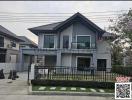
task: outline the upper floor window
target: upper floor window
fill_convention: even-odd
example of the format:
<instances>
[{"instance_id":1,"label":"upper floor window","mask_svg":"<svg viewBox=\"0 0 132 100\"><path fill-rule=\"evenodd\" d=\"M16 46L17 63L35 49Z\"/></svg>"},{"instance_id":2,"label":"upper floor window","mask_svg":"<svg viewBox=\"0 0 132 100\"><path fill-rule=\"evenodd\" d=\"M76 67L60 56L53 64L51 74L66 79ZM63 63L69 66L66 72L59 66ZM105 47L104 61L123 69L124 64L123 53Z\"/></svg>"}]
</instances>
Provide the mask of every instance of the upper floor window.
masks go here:
<instances>
[{"instance_id":1,"label":"upper floor window","mask_svg":"<svg viewBox=\"0 0 132 100\"><path fill-rule=\"evenodd\" d=\"M77 38L77 48L80 49L89 49L91 44L90 36L87 35L85 36L78 35Z\"/></svg>"},{"instance_id":2,"label":"upper floor window","mask_svg":"<svg viewBox=\"0 0 132 100\"><path fill-rule=\"evenodd\" d=\"M11 41L11 45L12 47L16 47L16 43L13 41Z\"/></svg>"},{"instance_id":3,"label":"upper floor window","mask_svg":"<svg viewBox=\"0 0 132 100\"><path fill-rule=\"evenodd\" d=\"M69 36L63 36L63 48L69 48Z\"/></svg>"},{"instance_id":4,"label":"upper floor window","mask_svg":"<svg viewBox=\"0 0 132 100\"><path fill-rule=\"evenodd\" d=\"M44 35L44 48L54 48L54 35Z\"/></svg>"},{"instance_id":5,"label":"upper floor window","mask_svg":"<svg viewBox=\"0 0 132 100\"><path fill-rule=\"evenodd\" d=\"M0 47L4 47L4 37L0 36Z\"/></svg>"}]
</instances>

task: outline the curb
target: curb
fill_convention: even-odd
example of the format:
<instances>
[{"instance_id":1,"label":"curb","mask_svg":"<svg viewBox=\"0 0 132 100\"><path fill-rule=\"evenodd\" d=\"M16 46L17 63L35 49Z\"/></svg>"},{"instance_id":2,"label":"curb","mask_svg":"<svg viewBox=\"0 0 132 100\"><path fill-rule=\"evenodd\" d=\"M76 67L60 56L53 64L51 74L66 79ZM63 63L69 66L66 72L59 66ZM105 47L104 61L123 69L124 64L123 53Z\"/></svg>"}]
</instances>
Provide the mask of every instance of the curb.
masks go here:
<instances>
[{"instance_id":1,"label":"curb","mask_svg":"<svg viewBox=\"0 0 132 100\"><path fill-rule=\"evenodd\" d=\"M62 95L75 96L96 96L109 97L114 97L114 93L100 93L86 92L70 92L56 91L32 91L32 86L29 86L29 95Z\"/></svg>"}]
</instances>

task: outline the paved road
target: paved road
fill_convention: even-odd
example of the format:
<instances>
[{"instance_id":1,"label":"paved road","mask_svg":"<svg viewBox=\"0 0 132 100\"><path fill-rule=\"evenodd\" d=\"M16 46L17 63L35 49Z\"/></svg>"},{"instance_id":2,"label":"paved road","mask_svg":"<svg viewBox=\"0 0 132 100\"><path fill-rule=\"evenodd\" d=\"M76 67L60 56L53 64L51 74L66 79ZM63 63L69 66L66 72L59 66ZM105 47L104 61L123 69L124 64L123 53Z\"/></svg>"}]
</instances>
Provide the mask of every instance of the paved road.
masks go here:
<instances>
[{"instance_id":1,"label":"paved road","mask_svg":"<svg viewBox=\"0 0 132 100\"><path fill-rule=\"evenodd\" d=\"M40 96L36 95L0 95L0 100L113 100L113 99L109 97L110 98L99 97L85 96L44 96L38 95Z\"/></svg>"}]
</instances>

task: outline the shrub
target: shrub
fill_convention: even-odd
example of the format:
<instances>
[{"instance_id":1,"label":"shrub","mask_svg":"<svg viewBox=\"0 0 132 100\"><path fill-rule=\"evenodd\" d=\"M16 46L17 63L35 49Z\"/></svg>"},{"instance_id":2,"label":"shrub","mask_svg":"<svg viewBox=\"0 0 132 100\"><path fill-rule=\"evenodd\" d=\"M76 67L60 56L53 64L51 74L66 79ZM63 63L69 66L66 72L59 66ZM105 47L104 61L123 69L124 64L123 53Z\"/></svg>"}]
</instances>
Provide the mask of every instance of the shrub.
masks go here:
<instances>
[{"instance_id":1,"label":"shrub","mask_svg":"<svg viewBox=\"0 0 132 100\"><path fill-rule=\"evenodd\" d=\"M113 65L112 68L112 72L115 73L121 74L127 76L131 76L132 78L132 67L126 67L118 65Z\"/></svg>"},{"instance_id":2,"label":"shrub","mask_svg":"<svg viewBox=\"0 0 132 100\"><path fill-rule=\"evenodd\" d=\"M103 82L89 81L80 81L66 80L31 80L32 85L45 86L60 86L73 87L71 86L76 87L80 87L95 88L99 88L110 89L114 89L114 87L115 83L113 82Z\"/></svg>"}]
</instances>

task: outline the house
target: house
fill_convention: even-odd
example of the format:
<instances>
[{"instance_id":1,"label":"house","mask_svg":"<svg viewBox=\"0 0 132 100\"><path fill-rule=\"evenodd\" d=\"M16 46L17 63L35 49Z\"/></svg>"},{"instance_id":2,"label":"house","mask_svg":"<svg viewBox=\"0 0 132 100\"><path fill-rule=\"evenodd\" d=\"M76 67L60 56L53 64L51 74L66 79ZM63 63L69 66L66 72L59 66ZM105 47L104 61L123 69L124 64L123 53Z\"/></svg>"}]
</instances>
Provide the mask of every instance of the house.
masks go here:
<instances>
[{"instance_id":1,"label":"house","mask_svg":"<svg viewBox=\"0 0 132 100\"><path fill-rule=\"evenodd\" d=\"M2 26L0 24L0 63L17 63L18 61L19 47L19 42L23 41L20 39L13 33Z\"/></svg>"},{"instance_id":2,"label":"house","mask_svg":"<svg viewBox=\"0 0 132 100\"><path fill-rule=\"evenodd\" d=\"M43 65L46 66L57 67L55 66L64 67L76 67L78 71L79 70L85 70L91 67L93 67L98 70L106 70L106 68L111 68L111 55L109 43L107 43L107 37L111 37L111 35L99 27L80 13L77 13L72 16L66 20L61 22L53 23L32 28L29 29L32 33L38 36L38 48L32 49L24 49L21 54L21 65L22 67L24 62L23 55L34 55L38 58L40 59L35 62L36 63L42 62Z\"/></svg>"},{"instance_id":3,"label":"house","mask_svg":"<svg viewBox=\"0 0 132 100\"><path fill-rule=\"evenodd\" d=\"M19 36L17 37L24 41L20 42L19 48L21 49L22 48L37 48L37 44L32 41L26 37L24 36Z\"/></svg>"},{"instance_id":4,"label":"house","mask_svg":"<svg viewBox=\"0 0 132 100\"><path fill-rule=\"evenodd\" d=\"M35 43L31 40L24 36L18 36L19 39L24 40L18 44L21 44L19 46L20 51L21 53L22 49L24 49L37 48L38 47L36 43ZM33 62L34 64L35 56L33 55L24 55L24 64L23 68L19 68L18 70L20 71L24 71L28 70L28 66L32 64ZM19 55L19 57L20 57L20 56Z\"/></svg>"}]
</instances>

